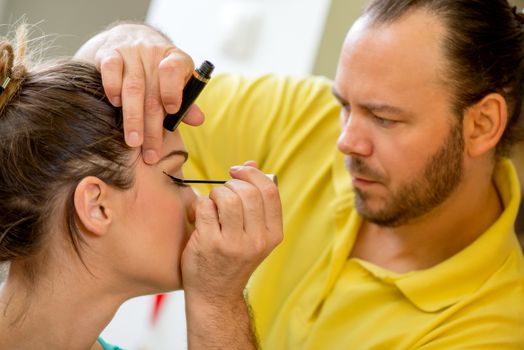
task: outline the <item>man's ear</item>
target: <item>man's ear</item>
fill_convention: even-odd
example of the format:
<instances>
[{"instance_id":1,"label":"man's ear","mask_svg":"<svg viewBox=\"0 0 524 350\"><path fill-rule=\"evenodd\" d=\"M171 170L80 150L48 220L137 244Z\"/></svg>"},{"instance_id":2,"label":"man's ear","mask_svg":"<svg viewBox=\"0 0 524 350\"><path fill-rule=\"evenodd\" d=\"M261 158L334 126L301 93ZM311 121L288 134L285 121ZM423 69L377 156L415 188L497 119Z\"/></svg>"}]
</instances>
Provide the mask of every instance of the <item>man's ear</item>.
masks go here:
<instances>
[{"instance_id":1,"label":"man's ear","mask_svg":"<svg viewBox=\"0 0 524 350\"><path fill-rule=\"evenodd\" d=\"M478 157L494 149L500 140L506 127L508 118L506 101L503 96L497 93L490 93L481 100L466 111L464 117L464 139L467 154L472 157Z\"/></svg>"},{"instance_id":2,"label":"man's ear","mask_svg":"<svg viewBox=\"0 0 524 350\"><path fill-rule=\"evenodd\" d=\"M109 198L109 186L104 182L96 177L88 176L80 181L75 190L74 197L74 202L76 213L83 227L90 233L96 235L104 235L108 230L110 226L112 218L112 213Z\"/></svg>"}]
</instances>

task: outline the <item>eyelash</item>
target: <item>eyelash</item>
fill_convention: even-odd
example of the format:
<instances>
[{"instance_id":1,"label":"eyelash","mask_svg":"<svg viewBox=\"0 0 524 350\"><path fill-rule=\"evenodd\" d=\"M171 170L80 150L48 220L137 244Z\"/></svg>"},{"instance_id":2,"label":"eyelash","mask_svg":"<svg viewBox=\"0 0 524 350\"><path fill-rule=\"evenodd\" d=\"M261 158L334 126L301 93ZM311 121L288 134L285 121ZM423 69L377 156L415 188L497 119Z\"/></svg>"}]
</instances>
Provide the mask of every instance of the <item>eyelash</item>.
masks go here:
<instances>
[{"instance_id":1,"label":"eyelash","mask_svg":"<svg viewBox=\"0 0 524 350\"><path fill-rule=\"evenodd\" d=\"M373 114L371 114L371 116L375 122L376 123L380 126L387 128L391 127L395 125L397 121L389 119L386 119ZM351 113L351 106L348 104L341 104L342 108L341 112L343 116L345 121L347 121Z\"/></svg>"},{"instance_id":2,"label":"eyelash","mask_svg":"<svg viewBox=\"0 0 524 350\"><path fill-rule=\"evenodd\" d=\"M174 184L180 187L190 187L190 185L177 181L173 179L171 179Z\"/></svg>"},{"instance_id":3,"label":"eyelash","mask_svg":"<svg viewBox=\"0 0 524 350\"><path fill-rule=\"evenodd\" d=\"M170 175L165 172L163 173L166 174L174 184L180 187L190 187L190 185L186 184L183 181L182 183L182 179L180 179L174 176Z\"/></svg>"}]
</instances>

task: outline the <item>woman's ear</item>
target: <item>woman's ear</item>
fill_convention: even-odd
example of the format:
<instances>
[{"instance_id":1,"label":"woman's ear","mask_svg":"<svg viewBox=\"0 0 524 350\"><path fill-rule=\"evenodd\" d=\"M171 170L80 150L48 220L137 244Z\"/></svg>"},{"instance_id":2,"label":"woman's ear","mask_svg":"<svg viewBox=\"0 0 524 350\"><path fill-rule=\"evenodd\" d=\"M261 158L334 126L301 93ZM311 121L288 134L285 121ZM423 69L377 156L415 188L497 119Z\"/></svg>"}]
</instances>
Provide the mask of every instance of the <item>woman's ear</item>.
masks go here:
<instances>
[{"instance_id":1,"label":"woman's ear","mask_svg":"<svg viewBox=\"0 0 524 350\"><path fill-rule=\"evenodd\" d=\"M495 149L503 134L507 124L507 105L504 97L497 93L490 93L481 100L466 111L464 117L464 139L467 154L472 157L477 157Z\"/></svg>"},{"instance_id":2,"label":"woman's ear","mask_svg":"<svg viewBox=\"0 0 524 350\"><path fill-rule=\"evenodd\" d=\"M76 213L83 227L90 233L96 235L104 235L108 230L110 226L112 218L112 213L109 198L110 189L108 185L97 177L89 176L80 181L75 190L74 197L74 202Z\"/></svg>"}]
</instances>

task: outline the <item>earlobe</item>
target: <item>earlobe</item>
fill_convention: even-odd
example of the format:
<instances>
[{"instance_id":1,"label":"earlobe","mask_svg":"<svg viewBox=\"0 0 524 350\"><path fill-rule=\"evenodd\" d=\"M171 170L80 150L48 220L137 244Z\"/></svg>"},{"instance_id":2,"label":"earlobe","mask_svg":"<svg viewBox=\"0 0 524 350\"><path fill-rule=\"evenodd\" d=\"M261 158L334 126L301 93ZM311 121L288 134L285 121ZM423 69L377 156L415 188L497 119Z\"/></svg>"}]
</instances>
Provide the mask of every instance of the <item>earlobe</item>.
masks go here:
<instances>
[{"instance_id":1,"label":"earlobe","mask_svg":"<svg viewBox=\"0 0 524 350\"><path fill-rule=\"evenodd\" d=\"M464 132L466 151L470 157L477 157L485 154L495 149L502 136L507 124L507 105L504 97L497 93L491 93L486 96L480 101L466 111L464 117Z\"/></svg>"},{"instance_id":2,"label":"earlobe","mask_svg":"<svg viewBox=\"0 0 524 350\"><path fill-rule=\"evenodd\" d=\"M74 197L74 202L76 213L82 225L87 231L86 233L97 235L104 235L108 230L112 219L112 215L108 197L108 185L97 177L89 176L80 181L75 190Z\"/></svg>"}]
</instances>

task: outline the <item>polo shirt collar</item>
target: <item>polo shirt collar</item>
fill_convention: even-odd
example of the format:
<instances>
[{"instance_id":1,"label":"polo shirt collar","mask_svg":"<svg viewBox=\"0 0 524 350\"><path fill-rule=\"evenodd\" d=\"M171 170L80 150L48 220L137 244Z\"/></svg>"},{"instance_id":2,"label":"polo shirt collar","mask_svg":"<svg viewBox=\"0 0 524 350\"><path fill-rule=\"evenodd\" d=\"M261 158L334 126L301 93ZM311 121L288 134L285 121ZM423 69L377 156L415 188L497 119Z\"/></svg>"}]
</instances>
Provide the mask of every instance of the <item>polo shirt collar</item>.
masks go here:
<instances>
[{"instance_id":1,"label":"polo shirt collar","mask_svg":"<svg viewBox=\"0 0 524 350\"><path fill-rule=\"evenodd\" d=\"M481 287L504 262L516 245L516 238L514 234L514 222L517 215L520 199L520 189L517 174L511 162L507 159L502 159L497 162L494 173L494 181L504 206L504 210L499 218L478 238L463 250L439 264L429 269L396 275L382 276L390 279L408 299L420 309L427 312L432 312L440 310L456 303L464 297L473 293ZM377 272L374 268L367 266Z\"/></svg>"},{"instance_id":2,"label":"polo shirt collar","mask_svg":"<svg viewBox=\"0 0 524 350\"><path fill-rule=\"evenodd\" d=\"M513 249L518 246L514 231L514 223L516 219L520 201L520 190L519 181L514 167L510 159L502 158L497 161L493 176L496 187L504 206L504 210L499 218L483 234L467 247L450 258L428 269L400 274L395 273L368 262L356 259L359 264L385 283L393 284L415 305L420 309L427 312L434 312L454 304L466 296L478 290L481 286L503 263ZM340 223L347 220L348 209L353 206L353 197L344 167L339 165L334 167L335 189L338 196L332 209L341 228L345 226ZM335 242L335 246L340 249L342 245L351 250L355 237L339 237L339 242Z\"/></svg>"}]
</instances>

